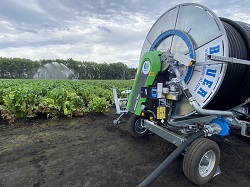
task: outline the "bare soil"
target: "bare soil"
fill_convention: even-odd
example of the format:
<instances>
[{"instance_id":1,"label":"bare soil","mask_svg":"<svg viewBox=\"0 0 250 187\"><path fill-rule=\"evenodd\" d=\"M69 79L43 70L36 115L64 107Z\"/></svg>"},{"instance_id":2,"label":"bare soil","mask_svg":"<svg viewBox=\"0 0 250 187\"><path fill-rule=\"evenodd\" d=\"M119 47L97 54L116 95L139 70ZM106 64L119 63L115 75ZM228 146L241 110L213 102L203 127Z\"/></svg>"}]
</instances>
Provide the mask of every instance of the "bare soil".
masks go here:
<instances>
[{"instance_id":1,"label":"bare soil","mask_svg":"<svg viewBox=\"0 0 250 187\"><path fill-rule=\"evenodd\" d=\"M35 187L44 186L48 187L63 186L67 186L86 187L91 186L96 187L101 186L105 187L110 186L120 187L125 186L131 187L136 186L146 178L176 147L163 139L155 135L149 135L143 138L134 138L126 130L126 123L128 116L124 118L121 124L113 126L112 122L117 116L113 108L105 114L87 114L82 117L50 119L43 118L33 119L25 119L19 120L12 125L7 124L4 120L0 121L0 186L5 187L30 186ZM219 144L221 151L221 158L220 165L222 173L211 180L205 187L234 187L238 186L245 187L250 187L250 139L242 137L236 134L224 137L218 137L212 138ZM183 157L181 154L151 186L164 187L189 187L196 186L185 177L182 170L182 163Z\"/></svg>"}]
</instances>

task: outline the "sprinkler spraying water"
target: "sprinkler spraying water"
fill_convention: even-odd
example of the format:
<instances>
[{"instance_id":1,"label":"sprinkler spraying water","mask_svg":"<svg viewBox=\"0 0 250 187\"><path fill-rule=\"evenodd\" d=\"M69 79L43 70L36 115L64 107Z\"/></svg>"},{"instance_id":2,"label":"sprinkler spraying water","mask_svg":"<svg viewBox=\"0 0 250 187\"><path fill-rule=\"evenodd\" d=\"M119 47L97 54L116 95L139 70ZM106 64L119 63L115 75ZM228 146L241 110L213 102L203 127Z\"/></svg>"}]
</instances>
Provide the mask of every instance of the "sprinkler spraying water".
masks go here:
<instances>
[{"instance_id":1,"label":"sprinkler spraying water","mask_svg":"<svg viewBox=\"0 0 250 187\"><path fill-rule=\"evenodd\" d=\"M37 74L36 72L33 78L40 79L72 79L70 78L74 77L74 72L68 68L68 67L61 63L55 62L51 62L53 63L48 63L38 69Z\"/></svg>"}]
</instances>

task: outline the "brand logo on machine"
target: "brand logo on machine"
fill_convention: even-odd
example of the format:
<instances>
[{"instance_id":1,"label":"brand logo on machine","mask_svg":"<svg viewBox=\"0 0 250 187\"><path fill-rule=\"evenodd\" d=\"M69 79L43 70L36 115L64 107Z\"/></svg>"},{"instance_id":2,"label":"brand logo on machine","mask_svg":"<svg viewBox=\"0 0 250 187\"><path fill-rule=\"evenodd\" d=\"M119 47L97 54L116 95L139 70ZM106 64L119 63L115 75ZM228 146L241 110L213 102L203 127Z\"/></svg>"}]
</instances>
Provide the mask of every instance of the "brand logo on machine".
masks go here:
<instances>
[{"instance_id":1,"label":"brand logo on machine","mask_svg":"<svg viewBox=\"0 0 250 187\"><path fill-rule=\"evenodd\" d=\"M145 61L143 65L142 70L143 74L148 74L150 71L150 62L149 61Z\"/></svg>"},{"instance_id":2,"label":"brand logo on machine","mask_svg":"<svg viewBox=\"0 0 250 187\"><path fill-rule=\"evenodd\" d=\"M208 55L210 54L210 55L218 53L220 53L220 45L215 45L217 46L213 46L205 49L205 61L209 60L208 59Z\"/></svg>"}]
</instances>

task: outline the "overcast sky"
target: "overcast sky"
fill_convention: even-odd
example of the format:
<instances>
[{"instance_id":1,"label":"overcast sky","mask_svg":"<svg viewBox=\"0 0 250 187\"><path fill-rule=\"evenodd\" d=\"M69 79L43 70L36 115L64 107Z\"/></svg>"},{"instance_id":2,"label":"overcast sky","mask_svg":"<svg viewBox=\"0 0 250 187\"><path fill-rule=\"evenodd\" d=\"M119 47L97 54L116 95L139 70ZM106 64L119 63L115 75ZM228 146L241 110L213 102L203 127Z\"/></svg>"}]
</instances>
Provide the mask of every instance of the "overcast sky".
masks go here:
<instances>
[{"instance_id":1,"label":"overcast sky","mask_svg":"<svg viewBox=\"0 0 250 187\"><path fill-rule=\"evenodd\" d=\"M137 66L142 46L145 38L149 30L153 24L165 11L178 4L188 2L183 0L174 1L164 0L0 0L0 56L5 57L14 57L27 58L35 60L44 59L66 59L71 58L82 61L92 61L100 63L122 62L125 63L130 67ZM218 16L250 23L250 0L223 0L213 1L198 0L190 2L202 4L215 12Z\"/></svg>"}]
</instances>

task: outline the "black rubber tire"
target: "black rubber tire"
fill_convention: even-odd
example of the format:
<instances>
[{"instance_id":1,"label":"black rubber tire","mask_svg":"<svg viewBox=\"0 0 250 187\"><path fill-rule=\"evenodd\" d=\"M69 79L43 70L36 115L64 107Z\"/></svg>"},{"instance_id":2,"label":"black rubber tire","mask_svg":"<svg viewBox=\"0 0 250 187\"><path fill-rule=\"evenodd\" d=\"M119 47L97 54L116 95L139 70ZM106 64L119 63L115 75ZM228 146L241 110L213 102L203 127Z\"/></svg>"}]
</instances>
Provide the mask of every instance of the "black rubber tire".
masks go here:
<instances>
[{"instance_id":1,"label":"black rubber tire","mask_svg":"<svg viewBox=\"0 0 250 187\"><path fill-rule=\"evenodd\" d=\"M220 159L220 150L218 145L213 141L209 139L205 138L200 138L196 140L188 147L187 153L184 155L183 166L183 171L186 177L192 182L198 185L202 185L205 184L210 181L213 177L218 167ZM206 176L201 176L201 175L199 171L199 166L203 157L208 151L213 151L215 154L215 162L210 173Z\"/></svg>"},{"instance_id":2,"label":"black rubber tire","mask_svg":"<svg viewBox=\"0 0 250 187\"><path fill-rule=\"evenodd\" d=\"M138 123L140 123L140 120L144 119L143 117L133 114L129 119L127 126L128 130L132 136L137 137L142 137L148 134L149 130L145 128L141 128L141 132L139 131L140 129L138 130L137 131L138 127Z\"/></svg>"}]
</instances>

